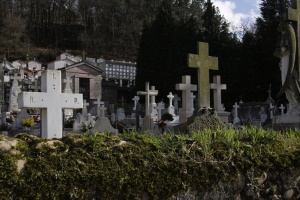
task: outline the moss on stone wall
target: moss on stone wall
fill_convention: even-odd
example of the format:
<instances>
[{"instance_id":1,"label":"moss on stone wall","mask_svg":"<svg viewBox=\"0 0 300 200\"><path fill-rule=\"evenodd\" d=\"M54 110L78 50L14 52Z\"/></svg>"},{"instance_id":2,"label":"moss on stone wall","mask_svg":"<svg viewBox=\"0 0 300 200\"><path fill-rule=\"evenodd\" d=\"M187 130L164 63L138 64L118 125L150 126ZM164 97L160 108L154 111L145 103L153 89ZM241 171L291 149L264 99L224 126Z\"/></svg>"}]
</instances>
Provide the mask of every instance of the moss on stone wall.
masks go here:
<instances>
[{"instance_id":1,"label":"moss on stone wall","mask_svg":"<svg viewBox=\"0 0 300 200\"><path fill-rule=\"evenodd\" d=\"M124 134L120 136L113 136L99 133L95 134L82 134L68 135L59 140L48 140L34 137L24 134L18 135L11 139L3 137L1 142L10 144L9 148L0 148L0 196L15 199L145 199L170 199L173 195L178 196L195 190L194 195L204 200L211 192L210 198L217 199L219 194L232 199L239 196L243 199L269 198L275 195L283 197L289 189L298 184L292 181L283 181L282 173L289 177L300 168L300 146L299 133L291 132L285 133L253 128L241 130L227 129L206 130L195 132L189 135L175 135L169 134L162 138L158 136L135 133ZM300 194L297 190L293 190L292 198ZM11 153L16 151L20 153Z\"/></svg>"}]
</instances>

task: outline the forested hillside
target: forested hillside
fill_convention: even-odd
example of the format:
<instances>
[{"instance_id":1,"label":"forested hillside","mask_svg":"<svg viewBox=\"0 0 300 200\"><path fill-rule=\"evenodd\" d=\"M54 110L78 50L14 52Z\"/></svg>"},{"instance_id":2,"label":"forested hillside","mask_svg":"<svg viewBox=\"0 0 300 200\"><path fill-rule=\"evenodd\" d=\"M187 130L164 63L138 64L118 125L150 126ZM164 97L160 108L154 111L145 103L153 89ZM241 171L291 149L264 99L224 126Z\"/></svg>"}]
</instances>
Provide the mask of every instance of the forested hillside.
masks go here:
<instances>
[{"instance_id":1,"label":"forested hillside","mask_svg":"<svg viewBox=\"0 0 300 200\"><path fill-rule=\"evenodd\" d=\"M45 63L54 59L56 55L67 50L77 55L85 51L88 57L102 57L106 59L137 61L138 72L137 83L137 89L143 89L145 81L150 81L150 85L155 85L162 95L174 90L174 84L181 82L181 75L192 75L192 80L197 81L195 70L187 69L187 53L197 53L197 41L209 42L210 54L219 58L219 71L211 73L221 75L223 83L227 84L228 91L223 92L225 105L231 105L235 101L264 101L267 96L267 91L271 84L273 93L279 90L281 82L278 64L278 59L273 56L273 52L276 47L279 35L276 30L280 20L284 19L286 9L290 4L290 0L275 1L271 0L263 0L261 6L261 17L257 19L255 25L240 27L238 36L229 30L229 25L213 4L204 0L67 0L1 0L0 5L0 54L5 55L8 60L25 59L28 53L30 59L36 58L40 62Z\"/></svg>"}]
</instances>

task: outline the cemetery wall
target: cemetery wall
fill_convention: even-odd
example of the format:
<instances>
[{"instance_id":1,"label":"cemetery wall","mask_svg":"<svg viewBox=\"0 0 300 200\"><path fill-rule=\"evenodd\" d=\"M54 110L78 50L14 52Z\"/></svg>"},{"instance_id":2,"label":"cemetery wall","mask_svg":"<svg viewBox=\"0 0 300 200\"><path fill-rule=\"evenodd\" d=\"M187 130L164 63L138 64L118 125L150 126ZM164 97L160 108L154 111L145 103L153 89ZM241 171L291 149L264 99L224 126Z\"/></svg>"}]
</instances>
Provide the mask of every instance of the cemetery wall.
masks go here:
<instances>
[{"instance_id":1,"label":"cemetery wall","mask_svg":"<svg viewBox=\"0 0 300 200\"><path fill-rule=\"evenodd\" d=\"M119 136L112 136L105 134L69 134L61 139L49 140L33 137L25 134L21 134L11 138L0 135L0 196L5 199L16 199L20 198L29 199L170 199L178 200L197 199L297 199L300 194L300 170L299 153L300 145L298 133L294 132L282 134L278 132L250 128L246 130L237 130L233 129L201 132L190 135L167 135L163 137L137 133L126 134Z\"/></svg>"}]
</instances>

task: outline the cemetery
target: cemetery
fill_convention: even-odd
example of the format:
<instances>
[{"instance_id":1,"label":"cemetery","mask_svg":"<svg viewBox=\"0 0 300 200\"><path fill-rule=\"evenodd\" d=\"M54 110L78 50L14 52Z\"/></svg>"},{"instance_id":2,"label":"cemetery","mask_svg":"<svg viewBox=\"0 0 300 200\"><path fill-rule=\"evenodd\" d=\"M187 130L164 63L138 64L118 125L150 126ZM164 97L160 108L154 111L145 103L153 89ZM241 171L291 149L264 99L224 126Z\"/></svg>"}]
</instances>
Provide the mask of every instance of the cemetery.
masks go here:
<instances>
[{"instance_id":1,"label":"cemetery","mask_svg":"<svg viewBox=\"0 0 300 200\"><path fill-rule=\"evenodd\" d=\"M277 47L271 52L278 60L280 71L279 88L270 84L262 96L267 98L257 101L243 101L240 94L233 95L236 91L226 75L230 74L234 77L235 71L225 71L222 65L225 58L216 56L213 41L197 40L186 54L184 70L178 69L176 74L165 69L169 74L165 75L163 70L155 72L164 79L163 84L157 84L159 79L151 74L158 68L152 67L148 75L141 66L141 62L106 60L101 56L87 58L85 50L80 57L65 51L45 65L33 59L8 61L5 56L0 64L0 176L0 199L178 199L182 200L193 199L300 199L300 193L300 130L300 21L299 0L294 0L286 10L286 19L278 24L280 37ZM213 4L208 0L206 6Z\"/></svg>"}]
</instances>

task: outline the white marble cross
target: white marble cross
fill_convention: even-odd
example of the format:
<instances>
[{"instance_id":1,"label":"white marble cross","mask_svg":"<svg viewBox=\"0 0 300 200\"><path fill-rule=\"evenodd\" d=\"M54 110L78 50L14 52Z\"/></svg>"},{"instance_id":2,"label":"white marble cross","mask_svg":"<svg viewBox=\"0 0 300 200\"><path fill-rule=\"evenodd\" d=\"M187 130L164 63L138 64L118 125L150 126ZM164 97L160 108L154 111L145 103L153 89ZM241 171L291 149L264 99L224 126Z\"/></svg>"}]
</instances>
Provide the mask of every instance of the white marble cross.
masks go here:
<instances>
[{"instance_id":1,"label":"white marble cross","mask_svg":"<svg viewBox=\"0 0 300 200\"><path fill-rule=\"evenodd\" d=\"M214 105L214 109L217 111L224 111L225 109L222 103L221 98L221 90L226 90L226 84L221 84L221 77L219 76L214 76L213 79L213 83L210 84L210 89L213 89Z\"/></svg>"},{"instance_id":2,"label":"white marble cross","mask_svg":"<svg viewBox=\"0 0 300 200\"><path fill-rule=\"evenodd\" d=\"M171 91L167 97L169 98L169 102L168 113L174 116L175 116L175 112L174 108L172 104L172 101L174 97L174 94L173 96Z\"/></svg>"},{"instance_id":3,"label":"white marble cross","mask_svg":"<svg viewBox=\"0 0 300 200\"><path fill-rule=\"evenodd\" d=\"M274 113L273 115L274 111L273 113L274 105L273 107L272 103L270 103L270 119L273 119L274 117Z\"/></svg>"},{"instance_id":4,"label":"white marble cross","mask_svg":"<svg viewBox=\"0 0 300 200\"><path fill-rule=\"evenodd\" d=\"M139 96L134 96L134 98L132 99L134 102L134 106L133 110L136 110L136 106L140 98Z\"/></svg>"},{"instance_id":5,"label":"white marble cross","mask_svg":"<svg viewBox=\"0 0 300 200\"><path fill-rule=\"evenodd\" d=\"M182 106L184 111L191 111L192 109L192 104L190 100L191 99L190 97L191 91L197 91L197 85L192 85L191 82L191 77L189 76L182 76L182 83L178 84L176 84L176 90L182 90Z\"/></svg>"},{"instance_id":6,"label":"white marble cross","mask_svg":"<svg viewBox=\"0 0 300 200\"><path fill-rule=\"evenodd\" d=\"M98 96L97 99L97 101L94 101L94 105L97 105L97 116L100 116L100 107L103 103L104 105L104 102L100 101L100 96Z\"/></svg>"},{"instance_id":7,"label":"white marble cross","mask_svg":"<svg viewBox=\"0 0 300 200\"><path fill-rule=\"evenodd\" d=\"M62 81L66 84L65 85L64 90L63 89L64 93L72 93L71 85L72 81L70 77L68 75L65 77L67 78Z\"/></svg>"},{"instance_id":8,"label":"white marble cross","mask_svg":"<svg viewBox=\"0 0 300 200\"><path fill-rule=\"evenodd\" d=\"M178 102L181 101L181 98L177 96L179 95L175 94L174 95L174 100L173 98L174 103L174 107L175 107L176 114L178 114L178 108L179 110Z\"/></svg>"},{"instance_id":9,"label":"white marble cross","mask_svg":"<svg viewBox=\"0 0 300 200\"><path fill-rule=\"evenodd\" d=\"M284 116L284 112L285 108L282 103L281 106L279 108L281 111L281 116Z\"/></svg>"},{"instance_id":10,"label":"white marble cross","mask_svg":"<svg viewBox=\"0 0 300 200\"><path fill-rule=\"evenodd\" d=\"M89 103L86 102L86 100L83 100L83 104L82 115L85 116L88 114L87 107L88 105L89 107Z\"/></svg>"},{"instance_id":11,"label":"white marble cross","mask_svg":"<svg viewBox=\"0 0 300 200\"><path fill-rule=\"evenodd\" d=\"M151 111L149 112L154 112L152 111L156 110L156 106L155 97L157 94L153 94L151 97ZM151 91L156 91L158 90L155 90L155 86L151 86Z\"/></svg>"},{"instance_id":12,"label":"white marble cross","mask_svg":"<svg viewBox=\"0 0 300 200\"><path fill-rule=\"evenodd\" d=\"M16 80L17 84L19 80L23 80L22 76L18 76L18 73L14 73L14 76L11 76L11 79L14 80L14 83Z\"/></svg>"},{"instance_id":13,"label":"white marble cross","mask_svg":"<svg viewBox=\"0 0 300 200\"><path fill-rule=\"evenodd\" d=\"M18 100L20 108L38 108L42 109L42 122L41 124L42 128L41 130L43 138L62 138L62 132L63 128L62 124L63 122L62 113L62 109L78 109L83 108L83 95L79 94L61 93L61 71L55 70L47 70L42 72L41 83L41 92L25 92L21 93Z\"/></svg>"},{"instance_id":14,"label":"white marble cross","mask_svg":"<svg viewBox=\"0 0 300 200\"><path fill-rule=\"evenodd\" d=\"M237 124L241 121L240 120L238 117L238 110L239 106L236 101L235 104L233 107L235 110L234 111L235 115L234 113L235 116L234 117L233 124Z\"/></svg>"},{"instance_id":15,"label":"white marble cross","mask_svg":"<svg viewBox=\"0 0 300 200\"><path fill-rule=\"evenodd\" d=\"M165 105L163 101L163 100L160 102L159 102L157 107L158 111L158 120L162 119L161 118L161 112L164 108L165 110Z\"/></svg>"},{"instance_id":16,"label":"white marble cross","mask_svg":"<svg viewBox=\"0 0 300 200\"><path fill-rule=\"evenodd\" d=\"M151 96L155 95L154 96L158 95L158 91L156 90L150 90L149 87L149 82L146 82L145 85L145 91L139 91L138 90L137 95L144 95L145 97L145 105L146 113L145 113L148 117L150 114L150 106L149 108L150 102L150 96Z\"/></svg>"},{"instance_id":17,"label":"white marble cross","mask_svg":"<svg viewBox=\"0 0 300 200\"><path fill-rule=\"evenodd\" d=\"M105 117L105 111L108 109L102 104L100 108L101 113L101 117Z\"/></svg>"}]
</instances>

